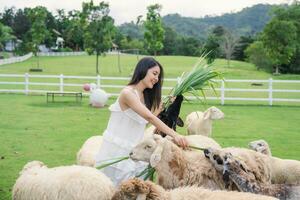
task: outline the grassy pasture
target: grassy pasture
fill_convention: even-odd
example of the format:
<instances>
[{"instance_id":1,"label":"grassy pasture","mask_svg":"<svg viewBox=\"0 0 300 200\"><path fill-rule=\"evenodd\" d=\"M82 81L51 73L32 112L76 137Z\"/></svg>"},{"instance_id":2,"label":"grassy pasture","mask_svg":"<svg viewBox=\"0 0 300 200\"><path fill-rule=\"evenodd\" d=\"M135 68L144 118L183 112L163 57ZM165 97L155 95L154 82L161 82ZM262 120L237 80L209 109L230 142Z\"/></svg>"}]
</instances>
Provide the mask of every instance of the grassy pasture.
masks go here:
<instances>
[{"instance_id":1,"label":"grassy pasture","mask_svg":"<svg viewBox=\"0 0 300 200\"><path fill-rule=\"evenodd\" d=\"M74 103L75 97L58 97L56 103L46 103L46 97L35 95L26 96L22 94L0 94L0 200L6 200L11 198L11 189L17 177L18 173L27 162L33 160L41 160L50 167L75 163L76 153L84 141L92 135L102 134L106 126L109 115L109 111L107 107L103 109L95 109L88 106L88 99L84 98L81 104ZM300 118L300 108L299 103L275 103L273 107L267 106L268 102L255 102L247 103L240 101L226 101L224 106L220 106L218 101L209 101L209 105L205 105L195 102L185 102L182 107L181 116L184 120L187 114L195 110L204 110L212 105L217 105L225 114L225 120L214 122L213 133L213 138L223 146L239 146L246 147L249 141L259 139L264 139L268 141L271 147L273 155L281 157L300 160L300 128L299 124ZM95 76L95 56L77 56L75 57L40 57L40 63L43 73L32 73L30 74ZM253 65L244 62L232 61L228 68L226 61L219 59L212 66L223 72L225 79L251 79L300 80L300 75L286 75L274 76L262 71L257 71ZM100 58L100 76L115 76L130 77L137 61L137 56L121 55L122 73L118 73L117 57L112 55ZM180 76L185 71L189 71L198 59L194 57L172 56L161 56L156 57L164 67L166 78L174 78ZM35 57L24 62L0 66L0 74L23 74L29 72L29 68L35 68ZM226 87L230 87L254 89L267 89L268 85L264 82L262 86L254 86L249 83L233 83L227 82ZM226 96L253 97L260 97L267 98L269 94L257 92L248 94L241 92L226 92ZM300 89L299 84L289 83L274 83L273 88L278 89ZM300 93L274 93L273 96L277 98L300 98ZM0 89L24 89L23 85L0 85ZM116 84L125 85L128 81L116 81L102 80L101 84ZM39 89L44 88L57 90L59 86L30 86L30 89ZM0 78L0 81L17 81L24 82L23 78ZM65 87L65 90L82 91L82 87ZM59 79L48 79L47 82L59 83ZM38 82L46 82L38 78L29 81ZM185 128L179 128L178 132L185 134ZM173 86L174 83L165 82L164 86ZM73 83L75 79L65 80L66 83ZM216 96L212 92L207 92L207 96ZM121 89L112 89L108 92L117 92ZM79 80L80 83L92 82L85 80ZM110 99L109 104L116 100ZM165 90L164 94L169 93Z\"/></svg>"},{"instance_id":2,"label":"grassy pasture","mask_svg":"<svg viewBox=\"0 0 300 200\"><path fill-rule=\"evenodd\" d=\"M18 173L27 162L33 160L39 160L44 162L50 167L62 165L69 165L75 163L76 153L85 140L93 135L102 134L106 126L109 116L109 111L107 107L103 109L96 109L88 106L88 98L84 98L81 104L74 103L74 99L57 98L58 103L46 103L46 96L31 96L7 94L0 94L0 138L1 142L0 149L0 199L5 200L10 199L11 189L18 175ZM246 105L232 105L218 106L226 115L224 120L215 122L213 126L213 138L223 146L236 146L247 147L248 142L258 139L264 139L268 141L274 155L284 158L296 159L300 160L300 128L299 124L300 118L300 106L266 106ZM204 110L212 105L203 105L195 102L191 103L185 102L182 107L181 115L184 120L186 115L192 111L197 110ZM186 128L179 128L178 132L185 134ZM115 101L115 99L110 99L109 104Z\"/></svg>"}]
</instances>

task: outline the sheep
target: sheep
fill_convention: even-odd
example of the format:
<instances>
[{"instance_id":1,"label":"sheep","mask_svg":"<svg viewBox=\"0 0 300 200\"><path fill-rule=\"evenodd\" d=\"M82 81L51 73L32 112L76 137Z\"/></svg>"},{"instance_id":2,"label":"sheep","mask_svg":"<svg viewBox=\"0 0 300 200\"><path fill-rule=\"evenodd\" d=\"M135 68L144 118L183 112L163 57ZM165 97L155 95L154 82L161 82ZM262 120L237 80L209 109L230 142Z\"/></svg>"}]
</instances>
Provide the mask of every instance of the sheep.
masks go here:
<instances>
[{"instance_id":1,"label":"sheep","mask_svg":"<svg viewBox=\"0 0 300 200\"><path fill-rule=\"evenodd\" d=\"M272 157L271 151L267 142L263 140L258 140L249 143L249 147L254 150L267 155L270 157L270 161L272 164L272 183L278 184L282 183L291 184L297 183L295 184L300 184L300 162L296 160L284 159L283 159L276 157Z\"/></svg>"},{"instance_id":2,"label":"sheep","mask_svg":"<svg viewBox=\"0 0 300 200\"><path fill-rule=\"evenodd\" d=\"M268 144L265 140L254 140L256 141L249 142L248 147L249 145L249 148L253 150L264 154L270 156L272 156L272 154Z\"/></svg>"},{"instance_id":3,"label":"sheep","mask_svg":"<svg viewBox=\"0 0 300 200\"><path fill-rule=\"evenodd\" d=\"M134 200L132 199L141 200L187 200L185 199L192 200L220 200L225 198L228 200L275 200L275 198L265 196L246 193L227 191L212 191L199 187L192 186L186 187L177 188L172 190L167 191L160 186L153 183L149 181L143 181L139 179L129 179L129 180L122 182L119 188L115 193L112 200Z\"/></svg>"},{"instance_id":4,"label":"sheep","mask_svg":"<svg viewBox=\"0 0 300 200\"><path fill-rule=\"evenodd\" d=\"M102 136L98 135L100 136L93 136L87 139L84 143L81 148L77 153L77 164L79 165L86 166L95 167L95 157L99 150L102 143Z\"/></svg>"},{"instance_id":5,"label":"sheep","mask_svg":"<svg viewBox=\"0 0 300 200\"><path fill-rule=\"evenodd\" d=\"M242 160L247 161L246 165L252 166L253 173L257 173L258 171L262 172L263 171L269 171L270 182L274 184L300 184L300 161L295 160L283 159L271 156L268 156L252 150L241 148L234 148L223 148L222 150L210 150L217 152L219 155L219 151L222 151L224 153L231 153L235 156L239 157ZM254 152L251 154L256 156L254 158L248 157L250 154L246 152L250 152ZM257 162L261 164L256 166L259 167L253 168ZM268 177L264 176L265 178L263 182L267 182Z\"/></svg>"},{"instance_id":6,"label":"sheep","mask_svg":"<svg viewBox=\"0 0 300 200\"><path fill-rule=\"evenodd\" d=\"M202 148L206 148L210 147L212 148L221 149L221 146L213 139L205 136L199 135L188 135L184 137L187 139L187 140L190 146L193 146ZM146 129L144 133L145 137L153 135L156 128L152 125Z\"/></svg>"},{"instance_id":7,"label":"sheep","mask_svg":"<svg viewBox=\"0 0 300 200\"><path fill-rule=\"evenodd\" d=\"M205 154L209 159L215 166L218 171L222 171L224 180L230 181L229 180L233 181L240 191L266 195L275 197L284 200L295 200L300 198L300 186L291 185L285 184L266 184L260 183L256 181L253 175L241 161L241 160L229 153L222 154L220 151L205 150Z\"/></svg>"},{"instance_id":8,"label":"sheep","mask_svg":"<svg viewBox=\"0 0 300 200\"><path fill-rule=\"evenodd\" d=\"M20 174L13 187L12 196L12 200L83 200L81 199L90 200L110 200L114 193L114 187L110 179L96 169L94 168L83 166L62 166L53 168L49 168L39 161L33 161L26 164Z\"/></svg>"},{"instance_id":9,"label":"sheep","mask_svg":"<svg viewBox=\"0 0 300 200\"><path fill-rule=\"evenodd\" d=\"M187 131L189 135L202 135L206 136L211 137L212 131L212 121L224 118L224 113L219 109L213 106L209 108L204 112L205 113L199 111L190 113L186 118L186 119L185 123L187 127Z\"/></svg>"},{"instance_id":10,"label":"sheep","mask_svg":"<svg viewBox=\"0 0 300 200\"><path fill-rule=\"evenodd\" d=\"M92 136L86 140L80 149L77 153L77 165L95 167L95 156L99 151L102 141L102 136ZM192 135L188 136L184 136L188 139L189 145L202 148L207 148L209 147L217 149L221 149L221 146L215 141L211 138L199 135ZM154 133L148 132L147 131L148 129L145 132L145 137ZM152 126L148 128L155 128Z\"/></svg>"},{"instance_id":11,"label":"sheep","mask_svg":"<svg viewBox=\"0 0 300 200\"><path fill-rule=\"evenodd\" d=\"M153 134L148 137L144 138L139 144L135 146L129 156L132 160L137 161L142 161L149 162L151 166L155 168L157 175L158 184L163 186L166 189L170 189L182 186L193 185L202 186L207 188L216 189L225 189L221 174L219 174L209 161L207 161L203 154L196 151L184 151L174 144L173 142L169 141L168 137L164 138L157 134Z\"/></svg>"}]
</instances>

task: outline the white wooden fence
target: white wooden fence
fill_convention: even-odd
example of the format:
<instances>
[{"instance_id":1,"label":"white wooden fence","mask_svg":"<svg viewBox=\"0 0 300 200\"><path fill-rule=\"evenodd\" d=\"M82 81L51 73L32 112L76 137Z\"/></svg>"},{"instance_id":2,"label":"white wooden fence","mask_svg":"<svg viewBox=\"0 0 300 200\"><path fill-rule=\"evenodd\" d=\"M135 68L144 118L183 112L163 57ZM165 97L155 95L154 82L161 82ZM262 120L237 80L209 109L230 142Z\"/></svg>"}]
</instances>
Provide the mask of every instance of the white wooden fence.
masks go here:
<instances>
[{"instance_id":1,"label":"white wooden fence","mask_svg":"<svg viewBox=\"0 0 300 200\"><path fill-rule=\"evenodd\" d=\"M110 90L107 88L123 88L125 84L101 84L101 80L108 80L116 82L119 81L124 81L128 82L130 78L126 77L101 77L100 75L96 76L67 76L62 74L60 75L34 75L26 73L24 74L0 74L0 93L22 93L26 94L33 93L60 92L71 92L65 90L65 87L77 87L76 90L81 92L82 90L83 83L73 82L75 83L66 83L65 81L66 79L83 80L88 83L92 82L96 83L98 87L103 88L107 91ZM212 96L207 96L206 99L211 100L219 100L222 105L224 105L226 101L261 101L268 102L269 105L273 105L273 102L300 102L300 95L297 96L297 98L274 98L273 95L275 93L300 93L300 90L288 89L274 89L273 86L274 83L287 83L300 84L300 80L277 80L270 79L266 80L225 80L225 82L222 80L214 80L220 83L220 88L215 88L216 91L219 91L220 96L210 97ZM229 88L224 86L229 83L264 83L268 85L268 88L262 89L234 88ZM229 97L225 92L232 92L232 91L236 92L251 93L266 93L268 97L266 98L259 98L237 97ZM57 90L53 90L41 89L38 90L34 89L30 89L30 86L53 86L57 87ZM10 85L22 85L22 89L1 89L4 87L1 85ZM51 82L37 82L31 81L34 79L45 79L48 81L51 79L58 79L58 82L49 81ZM172 82L174 83L179 79L173 78L165 78L164 81L167 82ZM167 90L170 91L171 87L163 87L163 90ZM11 78L14 81L1 81L2 78L6 80ZM117 93L111 93L111 95L116 96L120 95ZM15 80L21 78L23 81L16 82ZM195 99L195 97L190 96L186 97L190 99Z\"/></svg>"},{"instance_id":2,"label":"white wooden fence","mask_svg":"<svg viewBox=\"0 0 300 200\"><path fill-rule=\"evenodd\" d=\"M84 51L80 51L82 52L39 52L38 55L41 56L77 56L82 55L86 55L88 54Z\"/></svg>"},{"instance_id":3,"label":"white wooden fence","mask_svg":"<svg viewBox=\"0 0 300 200\"><path fill-rule=\"evenodd\" d=\"M30 56L31 58L33 54L31 53L29 53L23 56L9 58L3 59L0 60L0 65L9 64L20 62L22 62L30 58Z\"/></svg>"}]
</instances>

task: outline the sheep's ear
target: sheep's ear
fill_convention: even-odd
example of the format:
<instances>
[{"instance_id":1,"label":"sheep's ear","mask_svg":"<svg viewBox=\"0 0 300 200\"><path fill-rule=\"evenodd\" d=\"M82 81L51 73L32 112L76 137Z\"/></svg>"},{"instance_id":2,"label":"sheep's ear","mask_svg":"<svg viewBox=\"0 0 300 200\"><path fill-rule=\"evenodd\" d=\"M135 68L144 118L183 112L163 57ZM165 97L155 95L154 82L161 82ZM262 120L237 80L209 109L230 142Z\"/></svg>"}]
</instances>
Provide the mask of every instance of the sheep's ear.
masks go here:
<instances>
[{"instance_id":1,"label":"sheep's ear","mask_svg":"<svg viewBox=\"0 0 300 200\"><path fill-rule=\"evenodd\" d=\"M152 167L156 167L158 163L159 163L161 159L161 155L163 151L163 146L165 142L166 139L161 139L161 141L159 141L157 146L153 153L152 154L150 158L150 164Z\"/></svg>"},{"instance_id":2,"label":"sheep's ear","mask_svg":"<svg viewBox=\"0 0 300 200\"><path fill-rule=\"evenodd\" d=\"M208 110L204 112L203 119L205 120L209 119L211 114L211 110L209 108Z\"/></svg>"},{"instance_id":3,"label":"sheep's ear","mask_svg":"<svg viewBox=\"0 0 300 200\"><path fill-rule=\"evenodd\" d=\"M183 127L184 125L184 124L183 120L179 117L178 116L176 124L180 127Z\"/></svg>"},{"instance_id":4,"label":"sheep's ear","mask_svg":"<svg viewBox=\"0 0 300 200\"><path fill-rule=\"evenodd\" d=\"M146 194L138 194L137 198L135 199L138 200L146 200L147 196Z\"/></svg>"}]
</instances>

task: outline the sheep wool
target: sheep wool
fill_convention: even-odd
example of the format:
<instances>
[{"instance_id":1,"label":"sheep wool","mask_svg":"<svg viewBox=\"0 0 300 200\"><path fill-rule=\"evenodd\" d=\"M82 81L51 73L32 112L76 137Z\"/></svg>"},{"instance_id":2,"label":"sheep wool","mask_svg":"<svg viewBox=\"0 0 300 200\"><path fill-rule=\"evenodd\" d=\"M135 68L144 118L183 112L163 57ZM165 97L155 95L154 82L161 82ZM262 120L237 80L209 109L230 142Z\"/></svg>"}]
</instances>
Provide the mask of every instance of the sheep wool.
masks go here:
<instances>
[{"instance_id":1,"label":"sheep wool","mask_svg":"<svg viewBox=\"0 0 300 200\"><path fill-rule=\"evenodd\" d=\"M209 190L199 187L192 186L182 187L171 190L166 191L161 187L149 181L144 181L137 179L131 179L123 182L120 187L113 196L112 200L126 200L130 199L145 200L202 200L224 200L222 199L231 200L275 200L275 198L259 195L248 193L237 192L229 191L218 191L220 190L213 191Z\"/></svg>"},{"instance_id":2,"label":"sheep wool","mask_svg":"<svg viewBox=\"0 0 300 200\"><path fill-rule=\"evenodd\" d=\"M92 136L86 140L80 149L77 153L77 164L79 165L86 166L95 167L95 157L98 152L99 152L101 144L102 144L102 136Z\"/></svg>"},{"instance_id":3,"label":"sheep wool","mask_svg":"<svg viewBox=\"0 0 300 200\"><path fill-rule=\"evenodd\" d=\"M39 161L32 161L25 165L23 169L20 173L20 175L13 187L12 198L14 200L86 200L110 200L114 192L114 188L112 183L109 178L94 168L82 166L62 166L53 168L49 168Z\"/></svg>"}]
</instances>

